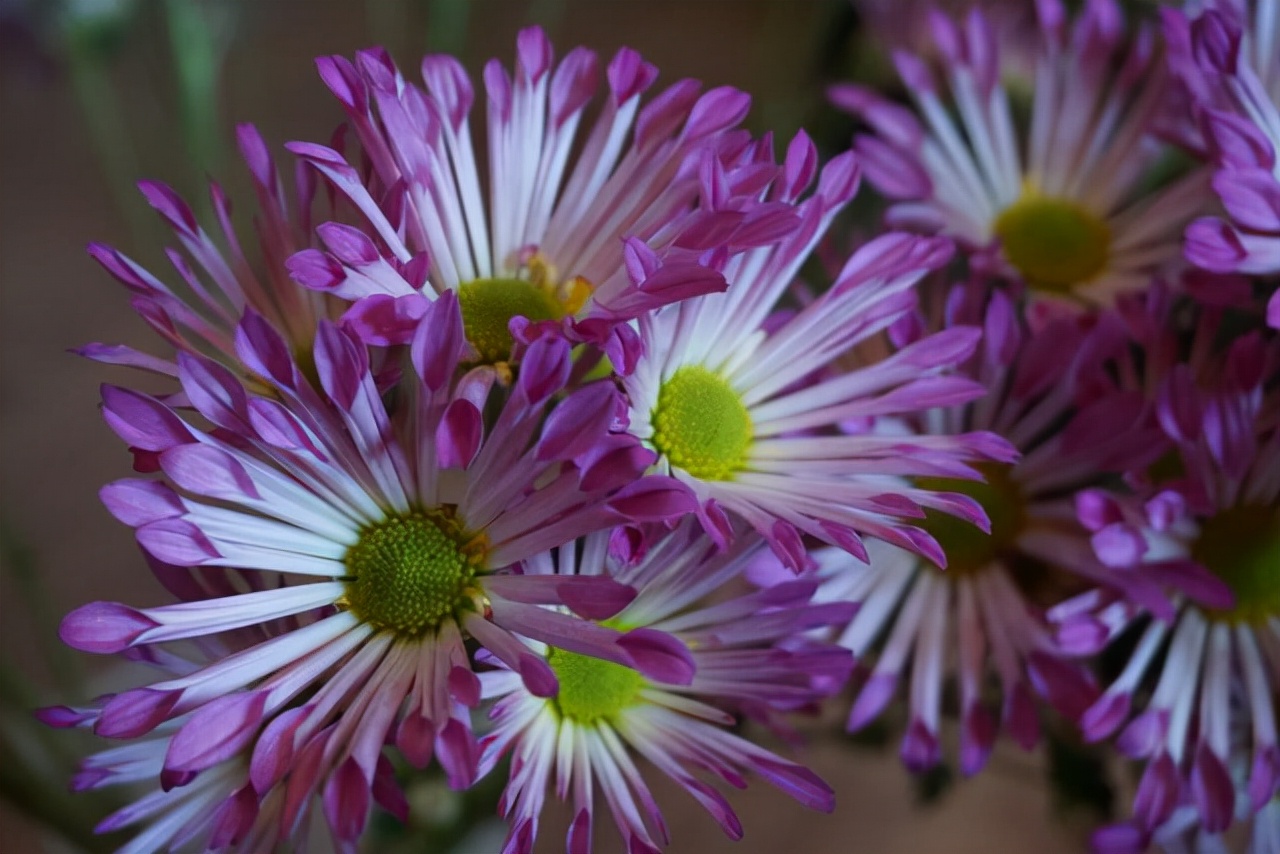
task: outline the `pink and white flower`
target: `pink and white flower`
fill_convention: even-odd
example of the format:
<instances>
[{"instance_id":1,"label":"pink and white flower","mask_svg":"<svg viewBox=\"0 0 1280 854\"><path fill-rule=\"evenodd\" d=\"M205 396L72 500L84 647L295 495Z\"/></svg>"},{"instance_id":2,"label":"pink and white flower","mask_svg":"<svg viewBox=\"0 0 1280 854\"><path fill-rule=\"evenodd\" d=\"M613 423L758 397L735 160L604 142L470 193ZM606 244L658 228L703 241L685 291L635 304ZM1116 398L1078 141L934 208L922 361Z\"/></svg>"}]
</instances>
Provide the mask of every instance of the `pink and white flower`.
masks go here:
<instances>
[{"instance_id":1,"label":"pink and white flower","mask_svg":"<svg viewBox=\"0 0 1280 854\"><path fill-rule=\"evenodd\" d=\"M693 680L685 683L643 675L601 660L588 661L559 648L534 645L561 678L561 692L556 699L536 696L508 669L481 674L485 697L494 698L492 732L483 738L485 768L510 752L512 772L500 806L512 823L504 852L531 852L537 836L539 818L549 791L572 803L575 815L566 843L569 852L590 852L597 792L602 795L629 852L655 852L670 841L658 807L633 757L642 757L696 799L734 840L743 837L743 826L724 796L694 773L700 770L742 788L744 771L756 773L804 805L829 812L835 803L832 790L811 772L727 730L737 720L731 711L790 710L833 693L844 683L850 664L847 652L804 636L848 617L851 606L810 604L816 581L804 580L707 601L736 580L759 551L760 539L743 535L726 551L719 551L690 519L672 532L638 550L625 529L597 534L526 561L526 571L539 577L609 577L638 591L635 599L608 622L635 632L662 633L688 661Z\"/></svg>"},{"instance_id":2,"label":"pink and white flower","mask_svg":"<svg viewBox=\"0 0 1280 854\"><path fill-rule=\"evenodd\" d=\"M105 487L103 500L155 560L178 567L231 568L236 579L178 604L145 609L101 601L75 610L62 623L63 640L84 652L113 653L298 619L297 627L176 677L114 696L98 714L94 731L109 737L139 737L168 721L184 718L165 755L164 774L199 774L234 750L249 750L260 794L287 779L286 822L316 792L336 837L352 842L364 826L385 742L392 742L416 766L437 758L456 787L474 780L479 755L469 721L480 691L465 643L469 637L520 675L533 695L554 696L558 686L554 671L520 639L524 636L679 682L688 672L660 643L540 607L552 603L591 619L607 619L629 602L635 591L607 578L543 578L505 571L521 560L659 505L665 513L667 488L660 479L635 480L652 456L607 434L621 402L611 384L588 385L554 403L571 374L570 344L546 338L529 345L517 380L503 390L490 369L459 371L466 344L457 302L448 294L430 305L415 335L394 410L389 410L373 381L365 346L328 322L319 325L313 356L319 387L311 385L271 325L248 314L236 332L237 356L272 388L270 397L253 394L216 362L180 352L179 376L187 402L215 429L202 431L155 398L111 386L104 389L105 419L132 447L142 470L160 470L166 480L128 479ZM482 417L487 405L498 414L487 428Z\"/></svg>"}]
</instances>

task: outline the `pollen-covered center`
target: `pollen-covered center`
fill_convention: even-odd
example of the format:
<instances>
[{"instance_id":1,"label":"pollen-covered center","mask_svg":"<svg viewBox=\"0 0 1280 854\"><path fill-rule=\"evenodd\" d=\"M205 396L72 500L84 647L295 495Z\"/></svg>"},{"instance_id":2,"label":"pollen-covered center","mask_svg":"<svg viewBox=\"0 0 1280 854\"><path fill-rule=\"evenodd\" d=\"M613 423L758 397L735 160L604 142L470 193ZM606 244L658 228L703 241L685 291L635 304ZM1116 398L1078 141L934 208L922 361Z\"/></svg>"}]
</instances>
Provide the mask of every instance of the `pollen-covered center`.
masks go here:
<instances>
[{"instance_id":1,"label":"pollen-covered center","mask_svg":"<svg viewBox=\"0 0 1280 854\"><path fill-rule=\"evenodd\" d=\"M744 467L753 432L750 416L740 396L723 377L701 366L685 366L676 371L660 388L657 404L651 415L654 432L651 440L656 450L665 455L671 464L684 469L697 478L710 481L728 480Z\"/></svg>"},{"instance_id":2,"label":"pollen-covered center","mask_svg":"<svg viewBox=\"0 0 1280 854\"><path fill-rule=\"evenodd\" d=\"M1280 513L1276 508L1263 505L1239 505L1214 516L1203 523L1199 534L1191 547L1191 557L1218 576L1231 589L1235 599L1234 607L1216 615L1233 622L1265 623L1271 617L1280 616Z\"/></svg>"},{"instance_id":3,"label":"pollen-covered center","mask_svg":"<svg viewBox=\"0 0 1280 854\"><path fill-rule=\"evenodd\" d=\"M994 232L1000 238L1004 254L1010 263L1019 270L1031 286L1062 294L1070 293L1074 285L1086 282L1104 270L1109 258L1111 239L1110 229L1105 222L1073 201L1027 193L999 215L994 224Z\"/></svg>"},{"instance_id":4,"label":"pollen-covered center","mask_svg":"<svg viewBox=\"0 0 1280 854\"><path fill-rule=\"evenodd\" d=\"M421 636L473 603L478 593L472 582L484 559L484 538L466 533L451 507L437 507L388 518L362 530L358 541L343 556L348 572L344 602L365 623L406 636Z\"/></svg>"},{"instance_id":5,"label":"pollen-covered center","mask_svg":"<svg viewBox=\"0 0 1280 854\"><path fill-rule=\"evenodd\" d=\"M918 525L936 538L946 556L948 575L972 574L983 570L1012 548L1026 521L1025 499L1019 487L1010 476L1010 466L1001 464L985 464L977 466L985 478L985 482L940 478L919 478L918 487L929 490L961 493L979 502L986 511L991 523L990 536L966 521L932 509L926 510L926 519Z\"/></svg>"},{"instance_id":6,"label":"pollen-covered center","mask_svg":"<svg viewBox=\"0 0 1280 854\"><path fill-rule=\"evenodd\" d=\"M548 662L559 680L559 693L553 701L562 716L583 724L592 724L602 719L612 718L626 708L637 703L645 679L637 671L616 663L553 648L548 651Z\"/></svg>"},{"instance_id":7,"label":"pollen-covered center","mask_svg":"<svg viewBox=\"0 0 1280 854\"><path fill-rule=\"evenodd\" d=\"M478 352L482 362L491 363L505 361L510 358L514 341L508 327L510 320L515 317L523 317L535 321L559 319L565 315L565 306L548 290L531 282L512 278L477 279L459 287L458 296L466 337Z\"/></svg>"}]
</instances>

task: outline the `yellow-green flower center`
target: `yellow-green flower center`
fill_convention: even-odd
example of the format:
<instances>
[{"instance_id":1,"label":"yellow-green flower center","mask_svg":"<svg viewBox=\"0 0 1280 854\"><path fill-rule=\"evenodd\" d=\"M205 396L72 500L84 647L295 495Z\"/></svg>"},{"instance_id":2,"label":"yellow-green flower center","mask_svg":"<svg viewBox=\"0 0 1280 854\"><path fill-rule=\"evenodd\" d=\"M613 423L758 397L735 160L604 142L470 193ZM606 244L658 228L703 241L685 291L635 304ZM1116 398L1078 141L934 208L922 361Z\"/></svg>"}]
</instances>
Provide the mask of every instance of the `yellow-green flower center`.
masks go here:
<instances>
[{"instance_id":1,"label":"yellow-green flower center","mask_svg":"<svg viewBox=\"0 0 1280 854\"><path fill-rule=\"evenodd\" d=\"M582 724L593 724L602 719L612 719L623 710L637 703L645 680L637 671L613 662L553 648L548 651L548 662L559 680L559 692L554 702L561 716Z\"/></svg>"},{"instance_id":2,"label":"yellow-green flower center","mask_svg":"<svg viewBox=\"0 0 1280 854\"><path fill-rule=\"evenodd\" d=\"M942 478L921 478L916 482L922 488L934 491L957 492L971 497L983 506L991 522L991 535L987 534L966 521L934 510L926 510L926 518L919 526L935 537L947 557L947 574L956 576L980 572L1012 548L1026 521L1025 500L1018 485L1009 476L1010 467L1002 464L978 465L986 480L982 482Z\"/></svg>"},{"instance_id":3,"label":"yellow-green flower center","mask_svg":"<svg viewBox=\"0 0 1280 854\"><path fill-rule=\"evenodd\" d=\"M458 296L466 337L478 352L482 362L495 363L509 360L514 342L508 327L510 320L515 317L523 317L534 321L559 319L565 315L564 307L547 289L528 281L504 278L474 280L459 287Z\"/></svg>"},{"instance_id":4,"label":"yellow-green flower center","mask_svg":"<svg viewBox=\"0 0 1280 854\"><path fill-rule=\"evenodd\" d=\"M474 604L480 594L472 581L483 563L486 538L466 533L451 506L414 510L404 515L391 517L363 529L358 540L343 557L348 573L343 603L366 623L408 637L418 637L438 627L442 622Z\"/></svg>"},{"instance_id":5,"label":"yellow-green flower center","mask_svg":"<svg viewBox=\"0 0 1280 854\"><path fill-rule=\"evenodd\" d=\"M1102 219L1070 200L1047 197L1029 191L997 217L993 230L1000 239L1005 256L1031 286L1060 294L1069 294L1074 286L1088 281L1103 271L1109 259L1111 236L1108 226Z\"/></svg>"},{"instance_id":6,"label":"yellow-green flower center","mask_svg":"<svg viewBox=\"0 0 1280 854\"><path fill-rule=\"evenodd\" d=\"M654 430L652 441L654 448L667 457L671 465L682 468L698 479L713 481L728 480L745 465L753 433L750 416L740 396L720 375L700 366L686 366L677 370L660 388L657 404L650 415Z\"/></svg>"},{"instance_id":7,"label":"yellow-green flower center","mask_svg":"<svg viewBox=\"0 0 1280 854\"><path fill-rule=\"evenodd\" d=\"M1235 607L1215 615L1232 622L1264 623L1271 617L1280 616L1280 512L1275 507L1256 505L1239 505L1218 514L1203 523L1199 534L1191 548L1191 556L1225 582L1235 596Z\"/></svg>"}]
</instances>

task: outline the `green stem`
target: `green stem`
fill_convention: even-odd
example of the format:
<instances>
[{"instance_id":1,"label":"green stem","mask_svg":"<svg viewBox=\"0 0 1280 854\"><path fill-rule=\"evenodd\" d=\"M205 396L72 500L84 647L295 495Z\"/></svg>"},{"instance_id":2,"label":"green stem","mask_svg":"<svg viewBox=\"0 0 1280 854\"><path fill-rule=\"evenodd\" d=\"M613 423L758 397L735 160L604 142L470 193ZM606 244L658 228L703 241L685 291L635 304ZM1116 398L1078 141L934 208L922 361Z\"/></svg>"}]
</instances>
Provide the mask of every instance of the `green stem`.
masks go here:
<instances>
[{"instance_id":1,"label":"green stem","mask_svg":"<svg viewBox=\"0 0 1280 854\"><path fill-rule=\"evenodd\" d=\"M73 87L92 144L116 208L126 223L134 246L145 246L152 227L133 185L139 173L133 145L127 129L122 105L111 82L108 67L88 40L73 34L69 39L68 62Z\"/></svg>"},{"instance_id":2,"label":"green stem","mask_svg":"<svg viewBox=\"0 0 1280 854\"><path fill-rule=\"evenodd\" d=\"M178 80L179 106L184 143L192 165L205 176L218 173L222 155L222 137L217 105L221 51L212 23L194 0L166 0L165 8L171 49ZM211 214L205 194L199 193L202 219Z\"/></svg>"}]
</instances>

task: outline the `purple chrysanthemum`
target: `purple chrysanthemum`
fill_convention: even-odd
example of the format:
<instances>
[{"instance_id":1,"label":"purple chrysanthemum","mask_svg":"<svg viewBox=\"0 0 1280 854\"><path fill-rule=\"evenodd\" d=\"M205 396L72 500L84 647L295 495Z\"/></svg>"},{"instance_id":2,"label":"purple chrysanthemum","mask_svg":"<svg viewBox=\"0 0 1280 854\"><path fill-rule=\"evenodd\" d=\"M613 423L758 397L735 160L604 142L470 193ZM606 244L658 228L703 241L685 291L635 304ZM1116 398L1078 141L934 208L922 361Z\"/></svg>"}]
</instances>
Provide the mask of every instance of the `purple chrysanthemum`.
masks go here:
<instances>
[{"instance_id":1,"label":"purple chrysanthemum","mask_svg":"<svg viewBox=\"0 0 1280 854\"><path fill-rule=\"evenodd\" d=\"M1002 74L1002 53L986 15L975 6L962 26L937 11L931 17L935 41L945 57L945 77L958 117L952 118L934 76L921 58L902 52L895 54L899 72L922 114L924 125L911 112L860 86L842 85L832 89L833 101L867 121L876 133L857 137L854 144L875 187L897 202L889 211L890 224L954 236L978 266L1014 273L1039 294L1106 305L1119 293L1144 288L1153 272L1181 262L1183 228L1203 207L1209 176L1199 170L1156 192L1144 189L1143 178L1162 150L1150 136L1166 91L1166 68L1151 32L1143 27L1130 34L1116 0L1089 0L1071 26L1059 0L1037 2L1041 34L1028 128L1017 127Z\"/></svg>"},{"instance_id":2,"label":"purple chrysanthemum","mask_svg":"<svg viewBox=\"0 0 1280 854\"><path fill-rule=\"evenodd\" d=\"M1279 10L1274 0L1258 0L1250 15L1245 3L1215 2L1192 22L1177 13L1169 15L1169 25L1185 37L1196 66L1184 75L1190 78L1200 74L1198 93L1202 127L1218 169L1212 184L1224 206L1227 218L1207 217L1196 221L1187 229L1187 259L1210 271L1261 274L1280 272L1280 144L1280 62L1275 51L1280 32ZM1268 322L1280 327L1280 296L1273 295L1268 306Z\"/></svg>"},{"instance_id":3,"label":"purple chrysanthemum","mask_svg":"<svg viewBox=\"0 0 1280 854\"><path fill-rule=\"evenodd\" d=\"M1118 732L1117 745L1123 754L1147 762L1134 805L1134 827L1149 835L1171 819L1180 802L1193 803L1206 834L1219 834L1232 822L1239 798L1246 797L1256 812L1275 796L1280 775L1280 740L1277 736L1275 696L1280 680L1280 587L1276 585L1277 517L1280 506L1280 442L1275 394L1270 381L1280 357L1277 342L1253 333L1237 338L1217 364L1202 363L1200 373L1183 364L1171 370L1159 389L1158 408L1161 424L1176 452L1134 478L1138 495L1087 494L1080 504L1081 519L1094 530L1094 549L1123 585L1140 578L1174 591L1172 604L1103 589L1062 605L1054 614L1063 635L1086 647L1099 648L1132 625L1138 639L1121 672L1081 720L1086 737L1097 741ZM1236 784L1227 768L1234 750L1248 757L1247 783ZM1204 342L1220 338L1220 326L1199 329ZM1151 611L1159 618L1139 623Z\"/></svg>"},{"instance_id":4,"label":"purple chrysanthemum","mask_svg":"<svg viewBox=\"0 0 1280 854\"><path fill-rule=\"evenodd\" d=\"M109 386L103 391L107 421L134 449L141 466L163 471L168 481L129 479L106 486L103 500L155 560L181 567L231 567L251 582L265 573L281 573L281 581L217 590L182 604L142 609L102 601L82 607L64 619L65 641L84 651L110 653L305 616L301 627L179 677L117 695L105 704L94 729L111 737L139 737L167 720L189 715L165 758L166 773L196 775L233 750L251 747L253 763L267 766L259 792L288 776L286 822L310 793L320 791L335 835L352 841L364 825L383 743L392 740L415 765L438 757L456 787L470 784L479 758L468 720L480 690L463 640L470 638L521 675L532 695L554 695L556 674L513 633L678 680L684 663L646 633L620 632L539 606L552 603L594 620L611 616L629 601L634 591L606 578L531 577L501 571L507 566L624 518L640 518L655 503L668 512L662 479L635 480L653 456L607 433L621 403L613 386L598 382L558 400L572 371L569 344L543 338L529 345L517 380L506 390L495 384L493 369L458 370L466 345L458 303L450 294L430 305L415 335L393 416L375 387L365 347L334 325L320 324L313 353L319 388L309 382L269 324L249 314L237 331L237 355L271 387L271 397L251 394L226 370L208 360L180 352L177 365L186 401L217 429L205 433L152 397Z\"/></svg>"},{"instance_id":5,"label":"purple chrysanthemum","mask_svg":"<svg viewBox=\"0 0 1280 854\"><path fill-rule=\"evenodd\" d=\"M310 168L298 168L295 192L288 195L267 146L252 124L237 128L237 140L252 177L258 204L253 221L259 252L246 254L232 222L231 203L217 182L210 185L211 200L224 250L200 225L190 207L169 186L150 180L138 184L146 200L158 211L186 251L166 250L182 284L168 285L118 250L99 243L90 244L89 254L131 291L133 307L152 329L178 350L210 356L241 372L235 353L235 329L246 309L263 316L284 336L294 354L310 351L318 320L330 316L329 297L309 291L290 280L285 260L313 243L311 219L316 187L316 175ZM121 345L92 344L80 349L81 354L109 364L122 364L173 377L178 373L173 362Z\"/></svg>"},{"instance_id":6,"label":"purple chrysanthemum","mask_svg":"<svg viewBox=\"0 0 1280 854\"><path fill-rule=\"evenodd\" d=\"M921 771L941 761L940 728L944 687L954 678L960 692L960 770L973 775L986 763L999 729L986 704L991 672L997 677L1003 693L1002 723L1018 743L1029 750L1039 739L1037 696L1074 720L1096 697L1097 689L1084 669L1067 662L1034 600L1054 588L1053 573L1062 570L1096 576L1101 568L1091 552L1087 530L1075 523L1072 495L1147 453L1155 424L1144 421L1142 393L1118 388L1106 381L1101 369L1116 340L1110 325L1064 316L1032 335L1004 290L973 282L949 289L945 307L931 323L913 315L893 330L897 345L908 348L928 328L973 324L984 329L983 343L959 371L989 390L978 401L933 410L895 429L943 436L981 429L1006 437L1021 456L1017 461L981 464L985 482L929 478L920 488L951 490L984 506L991 523L989 534L932 510L920 525L937 539L948 559L945 572L918 555L882 542L868 542L869 561L866 566L833 549L815 552L823 585L817 600L857 602L860 610L837 637L859 660L875 655L875 663L851 710L847 725L855 730L868 724L886 707L909 671L909 722L900 753L910 770Z\"/></svg>"},{"instance_id":7,"label":"purple chrysanthemum","mask_svg":"<svg viewBox=\"0 0 1280 854\"><path fill-rule=\"evenodd\" d=\"M487 174L482 175L474 148L470 117L475 95L465 69L451 56L427 56L421 64L425 90L405 80L384 50L361 51L353 63L339 56L319 59L320 74L343 105L371 167L367 180L337 151L299 142L289 148L317 168L364 214L369 233L331 222L318 228L327 251L306 250L288 261L295 278L310 287L357 301L345 320L371 342L398 340L436 294L457 291L469 340L481 362L500 362L511 357L510 319L554 324L574 338L612 347L613 327L657 306L724 287L723 279L697 261L702 250L772 239L795 223L786 209L767 210L717 197L714 211L704 204L708 193L699 176L701 164L747 112L749 96L725 86L702 94L696 80L679 81L641 106L641 97L655 82L658 70L630 49L621 49L607 67L608 92L598 117L578 135L599 83L597 54L578 47L557 63L543 30L531 27L519 33L514 76L494 60L485 67Z\"/></svg>"},{"instance_id":8,"label":"purple chrysanthemum","mask_svg":"<svg viewBox=\"0 0 1280 854\"><path fill-rule=\"evenodd\" d=\"M310 797L299 805L287 805L287 785L264 781L265 766L252 764L252 743L228 744L219 737L219 723L205 716L204 726L187 727L198 711L164 721L144 737L86 757L70 784L75 792L111 786L134 786L138 799L107 816L95 828L100 834L138 827L137 834L120 848L121 854L151 854L158 851L201 850L273 851L286 842L296 850L305 850L315 822ZM284 618L271 624L247 626L178 651L144 645L125 651L128 658L151 666L175 680L301 626L297 618ZM189 569L154 563L157 578L180 598L191 601L234 588L234 570ZM85 709L60 706L43 709L37 715L50 726L96 729L114 695L106 695ZM379 763L374 793L385 808L404 817L407 809L392 776L390 763L384 758ZM199 772L177 769L171 765L169 754L191 753L193 738L209 751ZM224 724L234 730L243 720L229 713ZM237 711L223 707L223 714Z\"/></svg>"},{"instance_id":9,"label":"purple chrysanthemum","mask_svg":"<svg viewBox=\"0 0 1280 854\"><path fill-rule=\"evenodd\" d=\"M898 415L973 399L983 391L974 381L940 375L975 348L978 329L956 329L918 341L889 361L835 374L834 361L912 309L916 281L951 257L949 241L894 233L875 239L853 255L828 290L792 316L775 315L798 270L834 215L856 192L859 173L851 155L840 155L823 169L815 193L799 201L817 172L813 144L801 133L790 145L782 171L765 197L795 204L802 224L778 244L737 254L723 266L728 291L689 299L639 318L639 335L644 351L622 383L630 402L627 431L659 454L657 469L685 483L697 499L699 517L711 535L724 542L734 518L747 521L797 571L805 564L803 533L863 556L859 534L870 534L945 561L933 539L909 523L925 506L982 520L981 508L966 499L959 502L910 486L896 475L975 476L964 460L1008 458L1008 445L990 433L932 437L845 435L838 429L844 421Z\"/></svg>"},{"instance_id":10,"label":"purple chrysanthemum","mask_svg":"<svg viewBox=\"0 0 1280 854\"><path fill-rule=\"evenodd\" d=\"M811 772L727 730L736 720L727 710L789 710L825 697L842 686L851 665L847 652L803 635L848 618L851 605L810 603L817 582L809 578L707 604L706 599L739 576L762 542L746 534L722 553L704 536L695 522L689 520L637 553L621 535L622 547L611 548L609 534L599 533L526 562L526 572L543 577L610 577L639 591L634 600L607 624L667 635L685 655L694 678L687 685L645 675L599 659L589 659L566 650L536 645L560 679L560 694L553 699L532 694L517 675L506 670L481 675L485 696L498 699L491 713L494 729L483 741L485 766L509 752L512 756L511 777L500 806L512 822L505 852L529 852L536 838L539 817L549 790L572 802L575 816L566 841L570 854L590 852L597 793L603 796L629 852L653 852L670 841L661 814L632 757L638 754L671 778L710 812L731 838L742 837L742 825L723 795L694 774L701 770L742 788L744 771L754 772L807 806L830 812L835 801L832 790Z\"/></svg>"},{"instance_id":11,"label":"purple chrysanthemum","mask_svg":"<svg viewBox=\"0 0 1280 854\"><path fill-rule=\"evenodd\" d=\"M1251 759L1247 747L1248 736L1247 715L1233 716L1230 753L1226 765L1236 789L1235 817L1241 823L1250 825L1247 835L1233 829L1227 834L1206 829L1192 794L1194 783L1184 777L1180 782L1177 803L1166 820L1154 829L1145 828L1139 820L1128 820L1100 827L1092 835L1092 847L1097 854L1141 854L1154 845L1167 854L1228 854L1234 849L1244 854L1274 854L1280 850L1280 798L1273 796L1262 808L1256 808L1247 793ZM1248 701L1241 692L1233 692L1231 703L1235 706ZM1234 844L1246 840L1244 849Z\"/></svg>"}]
</instances>

